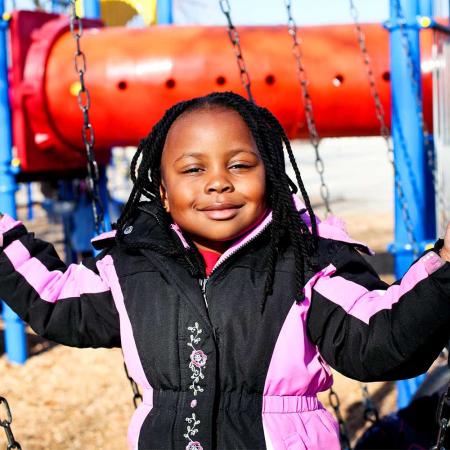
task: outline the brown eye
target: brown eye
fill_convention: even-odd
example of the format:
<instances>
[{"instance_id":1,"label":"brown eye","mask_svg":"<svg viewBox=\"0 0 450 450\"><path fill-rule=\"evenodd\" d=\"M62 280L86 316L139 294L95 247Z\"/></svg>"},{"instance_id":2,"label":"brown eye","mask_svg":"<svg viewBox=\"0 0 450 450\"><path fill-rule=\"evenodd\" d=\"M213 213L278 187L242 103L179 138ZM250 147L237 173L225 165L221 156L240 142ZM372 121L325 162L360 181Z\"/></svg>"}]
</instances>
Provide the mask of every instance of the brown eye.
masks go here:
<instances>
[{"instance_id":1,"label":"brown eye","mask_svg":"<svg viewBox=\"0 0 450 450\"><path fill-rule=\"evenodd\" d=\"M182 173L199 173L202 169L198 167L191 167L189 168L188 168L182 171Z\"/></svg>"},{"instance_id":2,"label":"brown eye","mask_svg":"<svg viewBox=\"0 0 450 450\"><path fill-rule=\"evenodd\" d=\"M250 164L242 163L235 163L237 164L232 164L230 167L230 169L247 169L251 167L251 165Z\"/></svg>"}]
</instances>

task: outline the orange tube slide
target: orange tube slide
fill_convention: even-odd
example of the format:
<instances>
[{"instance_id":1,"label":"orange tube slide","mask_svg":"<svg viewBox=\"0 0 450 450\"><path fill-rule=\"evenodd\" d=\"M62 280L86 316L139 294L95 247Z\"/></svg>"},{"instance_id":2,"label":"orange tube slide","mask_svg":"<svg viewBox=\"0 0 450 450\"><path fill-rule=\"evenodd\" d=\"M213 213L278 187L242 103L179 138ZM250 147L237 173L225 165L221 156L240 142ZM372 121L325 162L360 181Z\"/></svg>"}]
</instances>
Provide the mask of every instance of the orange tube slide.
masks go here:
<instances>
[{"instance_id":1,"label":"orange tube slide","mask_svg":"<svg viewBox=\"0 0 450 450\"><path fill-rule=\"evenodd\" d=\"M246 95L241 85L235 56L225 27L209 27L155 26L143 29L129 29L118 27L85 29L80 43L87 59L86 85L90 89L92 104L90 114L95 132L97 150L120 145L136 145L150 130L166 109L176 102L213 91L232 90ZM302 41L303 61L309 80L308 88L312 99L317 128L321 137L378 135L380 127L376 116L366 71L353 25L306 27L298 30ZM74 93L77 89L73 59L75 44L69 31L60 24L66 19L58 18L54 39L49 40L50 20L40 31L46 44L39 43L36 36L27 55L22 84L33 88L40 95L30 94L24 105L32 127L42 129L35 143L43 149L56 148L62 142L67 149L82 148L80 134L82 119ZM291 138L307 137L308 133L296 65L292 52L292 40L285 26L270 27L240 27L241 45L251 79L255 102L268 108L277 116ZM363 25L376 81L388 126L390 122L389 32L379 24ZM423 73L424 108L426 121L431 129L431 73ZM431 56L432 33L425 30L422 34L422 57L425 68Z\"/></svg>"},{"instance_id":2,"label":"orange tube slide","mask_svg":"<svg viewBox=\"0 0 450 450\"><path fill-rule=\"evenodd\" d=\"M216 90L232 90L245 95L240 83L236 60L225 29L217 27L160 27L137 30L115 28L86 31L81 43L88 60L87 82L92 98L92 117L98 146L105 146L135 144L148 133L152 126L173 103ZM303 43L304 63L310 83L309 87L318 129L321 136L354 136L379 134L379 127L362 58L352 26L306 28L300 31ZM292 43L285 27L244 28L239 29L243 52L251 78L255 101L271 110L279 119L291 137L307 137L307 129L295 62L291 52ZM48 59L45 90L50 114L60 133L72 143L79 141L80 113L70 90L75 75L72 69L73 40L70 34L65 34L56 43ZM383 106L389 117L390 105L389 60L388 32L379 25L365 25L367 41ZM429 76L424 79L426 95L431 91ZM431 45L425 45L429 55Z\"/></svg>"}]
</instances>

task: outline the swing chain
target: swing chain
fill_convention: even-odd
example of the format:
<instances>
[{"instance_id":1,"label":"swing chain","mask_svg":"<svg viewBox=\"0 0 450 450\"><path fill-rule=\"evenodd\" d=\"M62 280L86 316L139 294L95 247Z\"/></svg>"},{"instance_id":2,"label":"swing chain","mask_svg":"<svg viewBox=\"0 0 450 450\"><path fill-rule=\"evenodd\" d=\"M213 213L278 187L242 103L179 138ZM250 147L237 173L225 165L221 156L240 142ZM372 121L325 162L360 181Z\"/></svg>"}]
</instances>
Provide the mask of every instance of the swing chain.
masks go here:
<instances>
[{"instance_id":1,"label":"swing chain","mask_svg":"<svg viewBox=\"0 0 450 450\"><path fill-rule=\"evenodd\" d=\"M254 102L253 96L251 90L251 82L249 73L247 69L245 61L243 55L240 43L240 39L238 31L234 25L231 18L231 8L228 0L219 0L220 7L222 12L225 16L227 21L228 27L228 33L231 43L232 43L237 61L241 82L243 86L246 91L249 101Z\"/></svg>"},{"instance_id":2,"label":"swing chain","mask_svg":"<svg viewBox=\"0 0 450 450\"><path fill-rule=\"evenodd\" d=\"M356 29L357 38L364 62L369 80L370 90L375 103L375 110L377 118L380 123L380 127L381 135L385 141L388 141L390 136L390 131L385 122L385 114L383 106L380 99L376 85L376 81L366 43L365 34L359 22L359 14L353 0L349 0L350 6L350 10ZM393 151L390 151L388 155L390 163L394 163L394 158Z\"/></svg>"},{"instance_id":3,"label":"swing chain","mask_svg":"<svg viewBox=\"0 0 450 450\"><path fill-rule=\"evenodd\" d=\"M368 391L368 387L366 383L360 383L360 385L364 402L364 417L365 421L374 424L379 421L379 411L375 406L372 400Z\"/></svg>"},{"instance_id":4,"label":"swing chain","mask_svg":"<svg viewBox=\"0 0 450 450\"><path fill-rule=\"evenodd\" d=\"M88 189L92 199L92 208L94 217L95 227L97 234L105 231L104 220L104 211L100 200L99 185L99 171L94 152L94 132L92 124L89 117L89 111L91 104L91 100L89 91L86 86L84 77L87 69L85 53L81 50L80 40L83 33L83 26L81 18L76 14L76 0L70 0L70 30L77 46L74 56L74 65L80 81L80 89L77 95L78 104L80 109L83 114L83 122L82 135L87 155L87 170L88 174L87 181ZM133 393L133 402L136 408L138 399L142 400L142 396L136 383L129 375L125 365L126 375L131 385Z\"/></svg>"},{"instance_id":5,"label":"swing chain","mask_svg":"<svg viewBox=\"0 0 450 450\"><path fill-rule=\"evenodd\" d=\"M401 37L402 45L406 56L408 69L413 90L415 96L417 113L419 121L419 125L423 133L425 141L429 133L424 119L422 103L420 94L421 90L417 80L420 79L420 69L418 74L414 64L414 59L411 50L412 47L406 26L406 19L403 12L400 0L395 0L395 5Z\"/></svg>"},{"instance_id":6,"label":"swing chain","mask_svg":"<svg viewBox=\"0 0 450 450\"><path fill-rule=\"evenodd\" d=\"M138 406L138 402L142 402L143 398L141 392L140 394L139 388L136 382L130 377L126 364L124 362L124 369L127 377L130 382L133 393L133 403L135 408L139 407Z\"/></svg>"},{"instance_id":7,"label":"swing chain","mask_svg":"<svg viewBox=\"0 0 450 450\"><path fill-rule=\"evenodd\" d=\"M450 383L447 387L446 393L443 396L440 403L438 413L438 421L439 429L437 441L437 444L430 449L433 450L446 450L448 443L446 443L446 437L447 431L450 427Z\"/></svg>"},{"instance_id":8,"label":"swing chain","mask_svg":"<svg viewBox=\"0 0 450 450\"><path fill-rule=\"evenodd\" d=\"M333 409L338 422L339 428L339 436L342 450L351 450L351 445L348 431L345 420L344 420L340 410L340 401L337 393L331 387L329 391L329 401L330 405Z\"/></svg>"},{"instance_id":9,"label":"swing chain","mask_svg":"<svg viewBox=\"0 0 450 450\"><path fill-rule=\"evenodd\" d=\"M353 0L349 0L350 6L350 10L356 30L357 38L363 59L369 81L370 91L374 100L376 116L380 125L380 134L386 144L388 160L392 166L394 174L394 184L400 204L401 213L404 223L409 242L412 248L413 254L416 259L419 255L419 245L414 233L414 228L400 174L395 164L394 151L390 135L390 131L386 124L385 112L382 104L378 90L370 56L367 48L365 34L359 22L359 14ZM406 150L406 144L403 144L404 149Z\"/></svg>"},{"instance_id":10,"label":"swing chain","mask_svg":"<svg viewBox=\"0 0 450 450\"><path fill-rule=\"evenodd\" d=\"M74 54L74 67L79 79L80 87L77 96L78 105L83 115L83 119L82 136L87 156L87 185L92 201L92 207L94 218L96 234L98 234L104 231L104 212L101 204L99 190L99 169L95 158L94 147L95 137L92 123L90 121L89 112L91 105L91 100L90 93L85 83L85 74L87 70L86 57L85 53L81 50L81 38L83 34L83 26L82 19L76 14L76 0L70 0L70 30L76 45L76 50Z\"/></svg>"},{"instance_id":11,"label":"swing chain","mask_svg":"<svg viewBox=\"0 0 450 450\"><path fill-rule=\"evenodd\" d=\"M408 69L416 103L416 109L419 122L419 126L422 131L424 143L424 147L426 151L427 159L427 163L431 176L432 181L442 215L440 226L444 231L447 223L447 219L445 209L445 196L443 191L443 187L439 182L437 171L436 161L433 143L424 118L423 107L420 85L418 81L420 79L420 68L418 74L414 64L414 60L411 49L412 46L406 25L406 19L404 15L400 0L395 0L395 5L398 22L401 35L402 45L406 56Z\"/></svg>"},{"instance_id":12,"label":"swing chain","mask_svg":"<svg viewBox=\"0 0 450 450\"><path fill-rule=\"evenodd\" d=\"M11 429L12 418L12 414L8 403L6 398L0 396L0 405L2 405L5 413L6 419L0 419L0 426L4 429L6 436L8 442L7 449L8 450L16 449L21 450L21 446L15 439L13 433Z\"/></svg>"},{"instance_id":13,"label":"swing chain","mask_svg":"<svg viewBox=\"0 0 450 450\"><path fill-rule=\"evenodd\" d=\"M431 144L430 143L431 150L428 156L428 166L432 169L433 180L434 186L437 193L437 199L440 210L439 213L438 224L438 228L439 234L443 234L446 228L447 223L449 218L447 212L446 197L442 179L438 174L438 169L436 161L435 152L434 152ZM434 31L433 36L434 41L434 45L439 49L441 47L442 43L439 38L440 34L438 31ZM437 71L442 70L438 64L437 67L433 70ZM447 72L449 70L446 68L442 69ZM444 45L448 43L448 40L447 40ZM445 74L446 78L449 75ZM438 72L438 78L440 75Z\"/></svg>"},{"instance_id":14,"label":"swing chain","mask_svg":"<svg viewBox=\"0 0 450 450\"><path fill-rule=\"evenodd\" d=\"M298 37L298 28L292 14L292 5L291 0L285 0L285 4L288 17L288 31L293 40L292 53L296 62L296 72L301 88L302 96L309 135L310 142L314 149L316 158L315 162L315 166L320 178L320 194L326 210L327 214L331 214L329 189L325 181L324 175L325 167L319 151L320 139L316 126L311 97L308 89L309 81L302 59L303 59L301 45L301 41Z\"/></svg>"}]
</instances>

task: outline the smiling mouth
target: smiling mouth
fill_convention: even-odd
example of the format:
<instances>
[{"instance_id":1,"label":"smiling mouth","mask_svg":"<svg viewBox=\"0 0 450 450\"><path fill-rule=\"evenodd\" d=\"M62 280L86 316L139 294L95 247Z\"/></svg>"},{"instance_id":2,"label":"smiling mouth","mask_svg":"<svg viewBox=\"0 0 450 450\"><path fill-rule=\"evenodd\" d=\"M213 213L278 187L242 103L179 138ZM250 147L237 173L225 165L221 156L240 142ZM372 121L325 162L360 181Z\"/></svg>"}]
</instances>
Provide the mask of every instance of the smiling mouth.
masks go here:
<instances>
[{"instance_id":1,"label":"smiling mouth","mask_svg":"<svg viewBox=\"0 0 450 450\"><path fill-rule=\"evenodd\" d=\"M209 219L214 220L229 220L235 217L238 213L240 209L243 205L235 204L224 203L222 204L214 204L199 210L206 215Z\"/></svg>"}]
</instances>

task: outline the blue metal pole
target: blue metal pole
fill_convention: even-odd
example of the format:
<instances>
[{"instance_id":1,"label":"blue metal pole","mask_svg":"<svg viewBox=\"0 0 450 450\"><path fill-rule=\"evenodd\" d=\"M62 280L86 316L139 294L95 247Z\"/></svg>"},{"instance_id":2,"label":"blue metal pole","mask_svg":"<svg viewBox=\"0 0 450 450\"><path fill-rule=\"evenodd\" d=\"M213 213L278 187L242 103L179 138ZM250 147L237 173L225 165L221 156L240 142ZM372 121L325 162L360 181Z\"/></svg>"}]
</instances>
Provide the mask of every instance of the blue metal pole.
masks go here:
<instances>
[{"instance_id":1,"label":"blue metal pole","mask_svg":"<svg viewBox=\"0 0 450 450\"><path fill-rule=\"evenodd\" d=\"M52 0L51 3L51 11L54 13L60 13L61 11L61 6L58 0Z\"/></svg>"},{"instance_id":2,"label":"blue metal pole","mask_svg":"<svg viewBox=\"0 0 450 450\"><path fill-rule=\"evenodd\" d=\"M431 0L420 0L419 8L420 10L420 14L421 16L425 16L432 17L433 15L433 1Z\"/></svg>"},{"instance_id":3,"label":"blue metal pole","mask_svg":"<svg viewBox=\"0 0 450 450\"><path fill-rule=\"evenodd\" d=\"M435 238L434 207L434 193L430 193L430 174L428 168L423 134L418 111L418 100L421 96L419 29L417 25L417 18L424 4L423 0L390 0L390 43L392 110L392 129L395 163L413 228L414 237L422 251L426 243ZM395 241L392 247L395 258L395 273L398 278L402 276L414 260L414 254L408 234L402 211L403 206L397 190L395 190ZM399 408L406 406L417 388L424 379L424 375L412 379L397 382ZM398 1L406 21L404 31L399 27ZM408 44L411 61L405 49L405 31L408 36ZM414 74L411 74L411 63Z\"/></svg>"},{"instance_id":4,"label":"blue metal pole","mask_svg":"<svg viewBox=\"0 0 450 450\"><path fill-rule=\"evenodd\" d=\"M111 227L110 204L110 199L108 190L107 185L107 178L106 167L102 166L99 169L99 193L101 201L104 211L104 219L105 231L111 231Z\"/></svg>"},{"instance_id":5,"label":"blue metal pole","mask_svg":"<svg viewBox=\"0 0 450 450\"><path fill-rule=\"evenodd\" d=\"M0 210L14 217L16 216L16 211L15 194L17 186L11 165L12 151L11 114L10 112L8 88L8 74L7 35L8 23L4 19L4 0L0 0ZM26 361L27 356L25 331L23 323L13 311L5 304L3 304L3 318L5 325L5 346L8 357L11 362L22 364Z\"/></svg>"},{"instance_id":6,"label":"blue metal pole","mask_svg":"<svg viewBox=\"0 0 450 450\"><path fill-rule=\"evenodd\" d=\"M83 1L84 17L93 19L97 19L101 18L101 11L100 0L85 0Z\"/></svg>"},{"instance_id":7,"label":"blue metal pole","mask_svg":"<svg viewBox=\"0 0 450 450\"><path fill-rule=\"evenodd\" d=\"M27 203L27 220L31 222L34 218L33 203L32 186L33 185L29 182L26 183Z\"/></svg>"},{"instance_id":8,"label":"blue metal pole","mask_svg":"<svg viewBox=\"0 0 450 450\"><path fill-rule=\"evenodd\" d=\"M72 244L71 235L73 231L72 226L73 212L71 207L67 207L67 205L75 201L74 197L72 180L62 180L59 184L59 200L61 207L60 211L63 228L65 255L65 260L66 266L77 262L77 256Z\"/></svg>"},{"instance_id":9,"label":"blue metal pole","mask_svg":"<svg viewBox=\"0 0 450 450\"><path fill-rule=\"evenodd\" d=\"M161 25L169 24L173 24L172 5L172 0L157 0L157 23Z\"/></svg>"}]
</instances>

